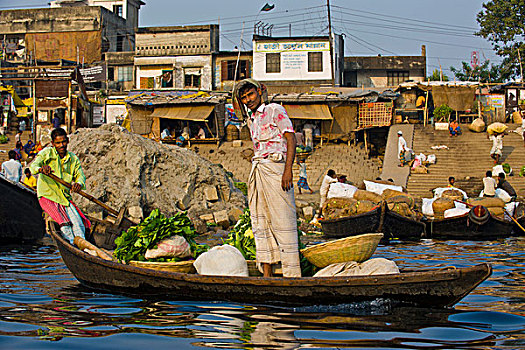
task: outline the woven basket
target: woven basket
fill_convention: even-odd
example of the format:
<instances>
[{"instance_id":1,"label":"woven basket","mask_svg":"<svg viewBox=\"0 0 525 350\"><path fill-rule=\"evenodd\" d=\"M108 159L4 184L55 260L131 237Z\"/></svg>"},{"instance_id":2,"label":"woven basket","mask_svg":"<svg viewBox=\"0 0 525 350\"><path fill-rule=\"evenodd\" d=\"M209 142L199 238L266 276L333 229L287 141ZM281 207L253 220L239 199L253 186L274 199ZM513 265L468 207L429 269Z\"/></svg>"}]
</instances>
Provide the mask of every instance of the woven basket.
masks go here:
<instances>
[{"instance_id":1,"label":"woven basket","mask_svg":"<svg viewBox=\"0 0 525 350\"><path fill-rule=\"evenodd\" d=\"M296 153L296 159L299 160L305 160L313 153L311 152L303 152L301 153Z\"/></svg>"},{"instance_id":2,"label":"woven basket","mask_svg":"<svg viewBox=\"0 0 525 350\"><path fill-rule=\"evenodd\" d=\"M196 269L193 265L194 260L187 260L189 261L171 262L158 262L136 261L130 261L129 264L133 266L152 269L157 270L170 272L187 273L196 273Z\"/></svg>"},{"instance_id":3,"label":"woven basket","mask_svg":"<svg viewBox=\"0 0 525 350\"><path fill-rule=\"evenodd\" d=\"M370 258L376 249L383 235L382 233L368 233L360 235L348 237L336 240L315 245L301 250L303 254L311 263L320 268L322 268L335 263L347 262L351 261L362 262Z\"/></svg>"}]
</instances>

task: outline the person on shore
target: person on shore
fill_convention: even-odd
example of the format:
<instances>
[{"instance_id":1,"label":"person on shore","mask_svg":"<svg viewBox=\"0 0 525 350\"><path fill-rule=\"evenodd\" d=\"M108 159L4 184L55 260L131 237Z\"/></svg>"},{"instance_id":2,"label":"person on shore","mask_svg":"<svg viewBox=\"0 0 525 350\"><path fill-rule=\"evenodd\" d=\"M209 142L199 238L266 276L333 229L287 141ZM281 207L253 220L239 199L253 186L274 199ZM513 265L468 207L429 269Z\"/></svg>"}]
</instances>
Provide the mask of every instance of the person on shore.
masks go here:
<instances>
[{"instance_id":1,"label":"person on shore","mask_svg":"<svg viewBox=\"0 0 525 350\"><path fill-rule=\"evenodd\" d=\"M303 127L304 137L304 142L305 146L309 147L313 149L313 134L315 127L314 125L310 123L306 123Z\"/></svg>"},{"instance_id":2,"label":"person on shore","mask_svg":"<svg viewBox=\"0 0 525 350\"><path fill-rule=\"evenodd\" d=\"M331 183L334 183L338 181L336 174L336 173L333 169L329 169L327 173L323 179L320 189L320 210L319 215L321 218L322 214L322 210L326 202L329 189Z\"/></svg>"},{"instance_id":3,"label":"person on shore","mask_svg":"<svg viewBox=\"0 0 525 350\"><path fill-rule=\"evenodd\" d=\"M35 151L34 153L35 147L36 146L34 143L30 138L25 145L23 147L24 151L27 155L29 157L35 155Z\"/></svg>"},{"instance_id":4,"label":"person on shore","mask_svg":"<svg viewBox=\"0 0 525 350\"><path fill-rule=\"evenodd\" d=\"M266 88L256 80L246 79L238 83L235 90L235 94L249 128L254 147L254 155L248 185L248 198L254 236L256 244L256 255L257 263L261 264L264 277L272 276L272 265L281 262L284 277L301 277L301 271L299 257L295 197L294 198L292 167L295 157L295 135L292 123L285 110L281 105L267 102ZM245 107L252 111L251 116L247 117Z\"/></svg>"},{"instance_id":5,"label":"person on shore","mask_svg":"<svg viewBox=\"0 0 525 350\"><path fill-rule=\"evenodd\" d=\"M451 137L461 135L461 129L458 123L454 118L449 124L449 133Z\"/></svg>"},{"instance_id":6,"label":"person on shore","mask_svg":"<svg viewBox=\"0 0 525 350\"><path fill-rule=\"evenodd\" d=\"M493 143L490 153L491 158L494 159L494 164L499 164L500 158L502 156L503 144L503 139L504 133L496 133L492 135L487 136Z\"/></svg>"},{"instance_id":7,"label":"person on shore","mask_svg":"<svg viewBox=\"0 0 525 350\"><path fill-rule=\"evenodd\" d=\"M8 153L9 160L2 163L1 168L1 173L9 180L16 182L20 182L22 175L22 166L20 162L16 160L16 154L14 150L10 150Z\"/></svg>"},{"instance_id":8,"label":"person on shore","mask_svg":"<svg viewBox=\"0 0 525 350\"><path fill-rule=\"evenodd\" d=\"M24 171L25 177L22 183L27 187L33 190L36 190L37 186L37 180L32 174L29 168L26 168Z\"/></svg>"},{"instance_id":9,"label":"person on shore","mask_svg":"<svg viewBox=\"0 0 525 350\"><path fill-rule=\"evenodd\" d=\"M168 126L161 132L161 140L164 139L171 138L171 128L172 127Z\"/></svg>"},{"instance_id":10,"label":"person on shore","mask_svg":"<svg viewBox=\"0 0 525 350\"><path fill-rule=\"evenodd\" d=\"M26 129L27 124L25 120L23 118L21 121L20 119L19 126L19 130L22 135L23 133Z\"/></svg>"},{"instance_id":11,"label":"person on shore","mask_svg":"<svg viewBox=\"0 0 525 350\"><path fill-rule=\"evenodd\" d=\"M54 113L54 116L52 120L53 128L56 129L60 128L61 121L60 118L57 113Z\"/></svg>"},{"instance_id":12,"label":"person on shore","mask_svg":"<svg viewBox=\"0 0 525 350\"><path fill-rule=\"evenodd\" d=\"M199 129L197 134L197 138L200 139L205 139L206 137L205 131L203 127L201 126L199 126Z\"/></svg>"},{"instance_id":13,"label":"person on shore","mask_svg":"<svg viewBox=\"0 0 525 350\"><path fill-rule=\"evenodd\" d=\"M448 186L446 187L455 187L455 177L451 176L450 178L449 176L448 182Z\"/></svg>"},{"instance_id":14,"label":"person on shore","mask_svg":"<svg viewBox=\"0 0 525 350\"><path fill-rule=\"evenodd\" d=\"M307 180L307 176L306 163L305 159L298 159L298 161L297 162L300 168L299 175L299 179L297 183L299 194L302 194L301 189L304 189L310 191L310 193L313 193L313 191L309 186Z\"/></svg>"},{"instance_id":15,"label":"person on shore","mask_svg":"<svg viewBox=\"0 0 525 350\"><path fill-rule=\"evenodd\" d=\"M69 141L66 131L60 127L51 132L52 147L47 147L38 154L30 166L31 173L39 173L46 174L38 176L37 187L37 194L41 207L53 220L59 224L63 236L72 244L75 236L85 238L85 230L90 228L91 225L89 221L75 204L72 200L71 192L78 192L85 188L85 177L78 157L73 153L68 151L67 148ZM72 185L71 190L60 184L46 175L53 174Z\"/></svg>"},{"instance_id":16,"label":"person on shore","mask_svg":"<svg viewBox=\"0 0 525 350\"><path fill-rule=\"evenodd\" d=\"M404 139L402 131L398 131L397 133L398 137L398 159L400 163L399 166L402 167L407 164L405 157L407 146L406 140Z\"/></svg>"},{"instance_id":17,"label":"person on shore","mask_svg":"<svg viewBox=\"0 0 525 350\"><path fill-rule=\"evenodd\" d=\"M483 187L484 185L483 192L483 196L486 197L494 197L497 186L496 180L492 177L492 172L487 170L486 175L483 179Z\"/></svg>"},{"instance_id":18,"label":"person on shore","mask_svg":"<svg viewBox=\"0 0 525 350\"><path fill-rule=\"evenodd\" d=\"M16 143L21 142L22 131L21 133L21 131L17 131L16 135L15 136L15 141Z\"/></svg>"},{"instance_id":19,"label":"person on shore","mask_svg":"<svg viewBox=\"0 0 525 350\"><path fill-rule=\"evenodd\" d=\"M511 185L506 179L505 173L499 173L498 176L497 188L501 189L507 192L511 198L511 201L515 201L517 196L517 194L515 190Z\"/></svg>"},{"instance_id":20,"label":"person on shore","mask_svg":"<svg viewBox=\"0 0 525 350\"><path fill-rule=\"evenodd\" d=\"M304 147L305 145L304 136L302 132L298 131L295 132L296 146L299 147Z\"/></svg>"},{"instance_id":21,"label":"person on shore","mask_svg":"<svg viewBox=\"0 0 525 350\"><path fill-rule=\"evenodd\" d=\"M12 150L16 153L16 157L15 160L20 161L22 161L22 153L23 147L22 142L18 141L17 141L14 149Z\"/></svg>"}]
</instances>

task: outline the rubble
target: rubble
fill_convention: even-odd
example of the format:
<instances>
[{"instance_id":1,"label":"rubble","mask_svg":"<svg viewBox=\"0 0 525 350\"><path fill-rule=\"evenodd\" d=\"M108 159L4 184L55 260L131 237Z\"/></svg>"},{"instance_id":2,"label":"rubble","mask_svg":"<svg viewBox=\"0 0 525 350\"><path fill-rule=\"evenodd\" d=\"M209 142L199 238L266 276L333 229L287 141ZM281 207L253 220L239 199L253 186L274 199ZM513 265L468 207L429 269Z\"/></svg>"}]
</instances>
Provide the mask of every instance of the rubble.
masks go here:
<instances>
[{"instance_id":1,"label":"rubble","mask_svg":"<svg viewBox=\"0 0 525 350\"><path fill-rule=\"evenodd\" d=\"M196 221L200 221L199 217L225 210L227 212L234 209L243 210L247 205L246 197L238 190L222 168L201 157L191 150L172 145L161 144L129 132L116 124L108 124L96 129L80 129L70 137L69 149L79 157L86 177L87 192L117 210L128 208L128 216L147 216L156 207L165 215L172 215L181 210L187 210L189 217ZM98 206L84 198L75 195L74 201L87 213L101 211ZM210 189L215 190L215 195L210 194Z\"/></svg>"}]
</instances>

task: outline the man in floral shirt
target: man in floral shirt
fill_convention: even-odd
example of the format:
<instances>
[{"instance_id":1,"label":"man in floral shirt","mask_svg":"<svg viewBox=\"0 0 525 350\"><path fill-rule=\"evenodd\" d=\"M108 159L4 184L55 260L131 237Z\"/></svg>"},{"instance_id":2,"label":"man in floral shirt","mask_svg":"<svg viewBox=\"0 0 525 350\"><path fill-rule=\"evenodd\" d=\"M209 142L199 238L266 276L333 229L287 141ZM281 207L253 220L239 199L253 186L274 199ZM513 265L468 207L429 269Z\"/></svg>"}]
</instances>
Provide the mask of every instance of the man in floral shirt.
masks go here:
<instances>
[{"instance_id":1,"label":"man in floral shirt","mask_svg":"<svg viewBox=\"0 0 525 350\"><path fill-rule=\"evenodd\" d=\"M243 112L246 106L251 113L246 122L249 126L254 148L254 154L248 187L248 197L253 231L256 243L256 251L257 263L261 265L264 276L268 277L272 276L272 266L281 263L284 277L301 277L301 272L299 259L296 211L293 184L292 167L295 156L295 135L292 124L284 108L279 104L265 102L265 87L253 79L242 80L237 86L235 95Z\"/></svg>"}]
</instances>

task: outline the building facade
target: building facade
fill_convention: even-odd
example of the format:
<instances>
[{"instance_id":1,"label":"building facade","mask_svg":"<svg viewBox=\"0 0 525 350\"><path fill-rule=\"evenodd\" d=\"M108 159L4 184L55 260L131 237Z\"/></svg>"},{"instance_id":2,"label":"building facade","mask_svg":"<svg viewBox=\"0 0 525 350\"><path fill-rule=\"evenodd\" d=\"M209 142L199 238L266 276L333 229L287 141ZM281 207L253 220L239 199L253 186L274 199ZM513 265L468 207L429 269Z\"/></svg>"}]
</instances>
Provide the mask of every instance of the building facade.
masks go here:
<instances>
[{"instance_id":1,"label":"building facade","mask_svg":"<svg viewBox=\"0 0 525 350\"><path fill-rule=\"evenodd\" d=\"M221 51L216 55L215 66L215 89L223 91L232 91L235 83L241 80L252 77L252 68L253 60L252 51Z\"/></svg>"},{"instance_id":2,"label":"building facade","mask_svg":"<svg viewBox=\"0 0 525 350\"><path fill-rule=\"evenodd\" d=\"M214 77L215 55L219 50L219 25L201 25L199 26L179 26L139 28L136 34L136 45L134 62L135 70L135 89L190 88L208 90L214 90Z\"/></svg>"}]
</instances>

